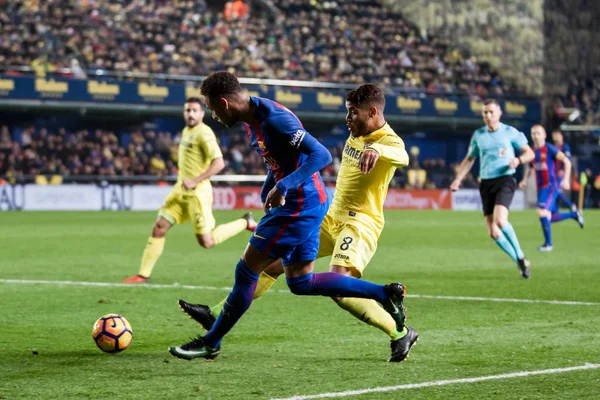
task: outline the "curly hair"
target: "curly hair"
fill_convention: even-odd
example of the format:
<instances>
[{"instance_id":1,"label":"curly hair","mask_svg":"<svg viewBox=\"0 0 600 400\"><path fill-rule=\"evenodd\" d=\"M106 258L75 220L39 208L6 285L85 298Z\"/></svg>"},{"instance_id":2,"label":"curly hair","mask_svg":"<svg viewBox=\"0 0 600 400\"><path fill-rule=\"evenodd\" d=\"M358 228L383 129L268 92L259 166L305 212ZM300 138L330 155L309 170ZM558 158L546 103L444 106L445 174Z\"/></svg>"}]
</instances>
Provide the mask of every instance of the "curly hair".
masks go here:
<instances>
[{"instance_id":1,"label":"curly hair","mask_svg":"<svg viewBox=\"0 0 600 400\"><path fill-rule=\"evenodd\" d=\"M236 94L243 91L243 90L237 78L231 73L224 71L221 71L210 74L201 84L200 91L203 96L213 98L232 94Z\"/></svg>"},{"instance_id":2,"label":"curly hair","mask_svg":"<svg viewBox=\"0 0 600 400\"><path fill-rule=\"evenodd\" d=\"M360 107L369 107L374 106L382 111L385 107L385 97L381 89L375 85L371 84L364 84L355 89L348 92L345 100Z\"/></svg>"}]
</instances>

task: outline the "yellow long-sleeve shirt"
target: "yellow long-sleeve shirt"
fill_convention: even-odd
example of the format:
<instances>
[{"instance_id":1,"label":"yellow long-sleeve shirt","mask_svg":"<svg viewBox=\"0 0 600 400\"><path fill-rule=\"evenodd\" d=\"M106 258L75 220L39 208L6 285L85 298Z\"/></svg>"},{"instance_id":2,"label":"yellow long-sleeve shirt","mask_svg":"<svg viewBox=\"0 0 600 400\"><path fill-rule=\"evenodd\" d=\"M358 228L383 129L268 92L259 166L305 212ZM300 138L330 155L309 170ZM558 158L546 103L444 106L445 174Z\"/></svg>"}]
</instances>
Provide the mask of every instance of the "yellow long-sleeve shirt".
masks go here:
<instances>
[{"instance_id":1,"label":"yellow long-sleeve shirt","mask_svg":"<svg viewBox=\"0 0 600 400\"><path fill-rule=\"evenodd\" d=\"M207 170L212 161L223 156L214 133L211 128L203 123L201 123L192 128L184 128L179 146L178 155L178 178L174 190L180 193L187 194L206 195L211 194L212 188L209 180L207 179L199 183L192 192L182 189L182 182L184 179L193 178L198 176Z\"/></svg>"},{"instance_id":2,"label":"yellow long-sleeve shirt","mask_svg":"<svg viewBox=\"0 0 600 400\"><path fill-rule=\"evenodd\" d=\"M389 184L397 168L407 166L409 161L403 140L397 135L389 125L385 123L383 127L366 136L358 137L350 136L346 141L341 162L341 166L337 178L335 195L329 213L336 219L346 219L350 213L358 213L368 215L382 228L384 223L383 206L387 193ZM371 172L367 174L363 174L360 169L359 162L363 152L368 149L376 150L380 156Z\"/></svg>"}]
</instances>

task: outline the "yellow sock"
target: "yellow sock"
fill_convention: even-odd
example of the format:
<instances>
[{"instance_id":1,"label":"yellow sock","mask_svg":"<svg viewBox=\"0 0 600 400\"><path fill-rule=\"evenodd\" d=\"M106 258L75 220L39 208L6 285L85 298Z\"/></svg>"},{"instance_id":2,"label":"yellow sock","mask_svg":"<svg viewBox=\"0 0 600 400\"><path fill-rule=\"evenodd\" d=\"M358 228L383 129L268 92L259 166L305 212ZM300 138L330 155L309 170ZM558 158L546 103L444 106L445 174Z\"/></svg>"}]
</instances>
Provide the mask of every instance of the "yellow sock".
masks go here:
<instances>
[{"instance_id":1,"label":"yellow sock","mask_svg":"<svg viewBox=\"0 0 600 400\"><path fill-rule=\"evenodd\" d=\"M253 300L260 297L269 290L276 281L276 277L275 279L263 271L260 275L255 292ZM212 312L214 316L218 316L222 310L224 304L227 298L225 298L219 303L211 308L211 312Z\"/></svg>"},{"instance_id":2,"label":"yellow sock","mask_svg":"<svg viewBox=\"0 0 600 400\"><path fill-rule=\"evenodd\" d=\"M276 281L276 278L274 278L263 271L260 275L258 280L257 285L254 296L254 300L260 297L266 293L273 285Z\"/></svg>"},{"instance_id":3,"label":"yellow sock","mask_svg":"<svg viewBox=\"0 0 600 400\"><path fill-rule=\"evenodd\" d=\"M165 242L165 238L156 238L150 237L147 244L142 257L140 270L139 271L139 275L148 278L151 274L154 267L157 261L161 255L163 251Z\"/></svg>"},{"instance_id":4,"label":"yellow sock","mask_svg":"<svg viewBox=\"0 0 600 400\"><path fill-rule=\"evenodd\" d=\"M245 230L247 226L247 220L240 218L229 223L220 225L215 228L212 232L213 239L216 245L221 243Z\"/></svg>"},{"instance_id":5,"label":"yellow sock","mask_svg":"<svg viewBox=\"0 0 600 400\"><path fill-rule=\"evenodd\" d=\"M407 332L406 327L402 332L398 332L396 328L396 324L392 317L374 300L357 298L343 298L341 301L337 302L338 306L347 311L360 320L372 326L376 327L387 334L392 340L396 340L404 336Z\"/></svg>"},{"instance_id":6,"label":"yellow sock","mask_svg":"<svg viewBox=\"0 0 600 400\"><path fill-rule=\"evenodd\" d=\"M215 318L221 313L223 306L226 301L227 298L226 298L221 301L221 302L214 306L210 308L211 311Z\"/></svg>"}]
</instances>

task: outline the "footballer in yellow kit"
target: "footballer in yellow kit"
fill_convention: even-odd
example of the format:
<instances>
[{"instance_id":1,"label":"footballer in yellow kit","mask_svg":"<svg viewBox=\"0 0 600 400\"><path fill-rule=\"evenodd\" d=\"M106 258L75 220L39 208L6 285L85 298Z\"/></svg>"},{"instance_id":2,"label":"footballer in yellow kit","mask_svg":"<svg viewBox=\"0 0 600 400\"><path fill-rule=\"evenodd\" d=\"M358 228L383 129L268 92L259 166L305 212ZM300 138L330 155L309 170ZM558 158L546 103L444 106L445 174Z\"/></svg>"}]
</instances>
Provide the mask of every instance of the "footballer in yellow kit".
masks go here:
<instances>
[{"instance_id":1,"label":"footballer in yellow kit","mask_svg":"<svg viewBox=\"0 0 600 400\"><path fill-rule=\"evenodd\" d=\"M184 106L184 118L186 125L182 132L178 153L178 164L179 172L177 181L160 209L142 258L140 269L138 274L124 280L127 283L143 283L148 281L154 267L164 248L165 236L172 226L191 220L198 243L205 248L210 248L247 229L253 231L257 225L249 212L233 222L217 226L212 213L213 193L209 178L222 170L225 166L222 153L213 130L202 122L205 113L199 98L188 98Z\"/></svg>"},{"instance_id":2,"label":"footballer in yellow kit","mask_svg":"<svg viewBox=\"0 0 600 400\"><path fill-rule=\"evenodd\" d=\"M318 258L331 256L330 271L361 278L365 268L372 258L377 248L377 242L384 226L383 206L391 180L397 168L408 166L409 158L402 140L385 121L383 113L385 106L385 96L376 85L365 84L349 92L346 97L347 115L346 120L350 133L344 148L333 201L320 227L320 244ZM418 338L418 334L413 328L405 326L398 327L392 317L374 300L353 298L332 298L338 305L362 321L378 328L391 338L391 362L403 361ZM221 310L224 301L211 308L201 304L192 304L180 299L181 309L208 330ZM283 272L282 262L278 259L261 274L253 298L261 297Z\"/></svg>"},{"instance_id":3,"label":"footballer in yellow kit","mask_svg":"<svg viewBox=\"0 0 600 400\"><path fill-rule=\"evenodd\" d=\"M178 164L179 170L177 182L168 196L159 211L159 216L164 218L172 224L180 224L190 219L196 234L203 234L210 233L216 225L212 212L212 203L213 199L212 186L208 179L203 180L195 185L193 189L184 188L184 181L195 178L207 170L213 160L222 160L223 156L214 133L211 128L201 123L191 127L187 127L183 129L178 151Z\"/></svg>"},{"instance_id":4,"label":"footballer in yellow kit","mask_svg":"<svg viewBox=\"0 0 600 400\"><path fill-rule=\"evenodd\" d=\"M408 165L408 156L403 142L386 122L382 127L364 136L357 136L350 135L345 144L342 156L341 165L336 182L336 190L332 204L321 226L319 257L332 256L330 265L344 267L350 270L353 276L360 277L376 251L378 239L384 226L383 206L387 193L389 184L397 168ZM362 156L366 151L370 151L370 159L377 158L373 166L360 165L368 160ZM369 172L365 173L369 167Z\"/></svg>"}]
</instances>

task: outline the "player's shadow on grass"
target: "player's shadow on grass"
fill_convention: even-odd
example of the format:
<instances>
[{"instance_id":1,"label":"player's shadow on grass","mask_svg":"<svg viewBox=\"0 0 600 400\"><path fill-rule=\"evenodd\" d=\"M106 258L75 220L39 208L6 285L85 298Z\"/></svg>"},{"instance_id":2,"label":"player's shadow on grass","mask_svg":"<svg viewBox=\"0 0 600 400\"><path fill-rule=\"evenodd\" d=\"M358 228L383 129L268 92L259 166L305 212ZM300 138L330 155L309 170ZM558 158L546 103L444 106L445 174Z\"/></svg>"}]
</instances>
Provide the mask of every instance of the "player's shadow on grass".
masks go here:
<instances>
[{"instance_id":1,"label":"player's shadow on grass","mask_svg":"<svg viewBox=\"0 0 600 400\"><path fill-rule=\"evenodd\" d=\"M162 362L174 360L166 351L161 353L140 353L132 352L110 353L103 353L99 351L92 350L88 351L46 351L42 350L33 355L30 351L30 360L55 360L75 363L79 360L85 360L86 363L93 359L96 362L100 362L103 360L111 361L112 360L120 360L153 361Z\"/></svg>"}]
</instances>

